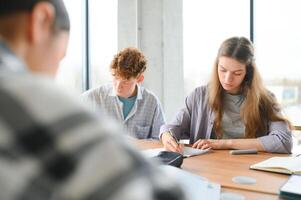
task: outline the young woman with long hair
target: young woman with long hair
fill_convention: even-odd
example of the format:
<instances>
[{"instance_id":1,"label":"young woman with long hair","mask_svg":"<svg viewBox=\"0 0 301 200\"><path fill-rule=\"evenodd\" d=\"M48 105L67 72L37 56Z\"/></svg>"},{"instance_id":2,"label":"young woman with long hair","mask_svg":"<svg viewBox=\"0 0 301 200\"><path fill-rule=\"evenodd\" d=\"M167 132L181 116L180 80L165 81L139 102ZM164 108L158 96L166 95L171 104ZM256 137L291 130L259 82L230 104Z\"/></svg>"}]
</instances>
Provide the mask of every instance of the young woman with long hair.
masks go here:
<instances>
[{"instance_id":1,"label":"young woman with long hair","mask_svg":"<svg viewBox=\"0 0 301 200\"><path fill-rule=\"evenodd\" d=\"M196 88L185 100L185 107L180 110L173 121L169 124L161 126L160 133L161 140L166 149L173 151L181 151L181 146L176 143L174 137L181 139L188 138L194 148L233 149L245 149L254 148L260 151L283 153L290 153L292 147L291 126L289 121L282 116L280 107L272 93L267 90L264 86L255 64L254 51L252 43L247 39L243 37L233 37L224 41L220 47L216 58L211 79L207 85Z\"/></svg>"}]
</instances>

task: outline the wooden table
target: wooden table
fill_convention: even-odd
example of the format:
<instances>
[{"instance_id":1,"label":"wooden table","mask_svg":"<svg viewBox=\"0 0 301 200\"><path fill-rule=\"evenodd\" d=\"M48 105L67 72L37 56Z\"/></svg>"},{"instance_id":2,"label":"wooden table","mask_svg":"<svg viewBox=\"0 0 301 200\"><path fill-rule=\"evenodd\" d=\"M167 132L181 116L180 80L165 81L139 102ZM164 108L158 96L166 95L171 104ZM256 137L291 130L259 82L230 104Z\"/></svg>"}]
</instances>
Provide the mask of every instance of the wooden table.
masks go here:
<instances>
[{"instance_id":1,"label":"wooden table","mask_svg":"<svg viewBox=\"0 0 301 200\"><path fill-rule=\"evenodd\" d=\"M282 154L261 153L249 155L233 155L229 154L229 150L214 150L209 153L184 159L182 167L183 169L206 178L211 182L219 183L222 187L222 192L232 192L240 194L251 200L272 200L279 199L278 194L279 188L285 183L288 178L288 175L267 172L249 169L250 165L254 164L261 161L274 156L287 156ZM139 149L146 149L163 147L158 141L138 140L136 143ZM256 179L256 184L252 185L246 185L234 183L231 179L236 176L248 176Z\"/></svg>"}]
</instances>

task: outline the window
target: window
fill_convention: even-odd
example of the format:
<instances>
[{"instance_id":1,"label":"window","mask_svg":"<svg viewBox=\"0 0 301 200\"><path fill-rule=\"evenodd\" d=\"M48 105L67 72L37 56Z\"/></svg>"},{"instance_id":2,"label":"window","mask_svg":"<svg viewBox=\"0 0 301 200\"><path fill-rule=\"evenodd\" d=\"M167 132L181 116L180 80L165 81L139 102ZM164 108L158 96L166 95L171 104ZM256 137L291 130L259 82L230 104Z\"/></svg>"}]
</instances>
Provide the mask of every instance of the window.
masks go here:
<instances>
[{"instance_id":1,"label":"window","mask_svg":"<svg viewBox=\"0 0 301 200\"><path fill-rule=\"evenodd\" d=\"M207 1L192 0L188 1L183 1L183 39L184 79L185 93L186 95L192 91L196 87L207 83L209 79L212 69L216 54L221 43L226 39L233 36L242 36L249 37L250 15L249 0L229 0L225 1L221 0L213 0Z\"/></svg>"},{"instance_id":2,"label":"window","mask_svg":"<svg viewBox=\"0 0 301 200\"><path fill-rule=\"evenodd\" d=\"M64 0L70 18L71 26L69 44L67 51L66 57L62 61L58 70L56 78L56 82L64 87L69 89L76 90L81 93L82 89L82 62L83 64L82 57L83 53L82 51L83 47L82 24L82 0Z\"/></svg>"},{"instance_id":3,"label":"window","mask_svg":"<svg viewBox=\"0 0 301 200\"><path fill-rule=\"evenodd\" d=\"M90 39L91 67L91 87L97 87L97 86L111 82L111 76L109 71L109 67L112 60L114 56L117 52L117 10L118 0L103 1L105 0L91 0L89 1L90 34Z\"/></svg>"},{"instance_id":4,"label":"window","mask_svg":"<svg viewBox=\"0 0 301 200\"><path fill-rule=\"evenodd\" d=\"M300 0L270 0L258 1L260 0L254 2L254 39L258 68L268 88L276 95L277 99L282 105L284 112L293 123L295 125L301 125L301 83L300 56L301 42L300 38L301 34L301 28L299 25L301 20L301 14L300 10L301 4Z\"/></svg>"}]
</instances>

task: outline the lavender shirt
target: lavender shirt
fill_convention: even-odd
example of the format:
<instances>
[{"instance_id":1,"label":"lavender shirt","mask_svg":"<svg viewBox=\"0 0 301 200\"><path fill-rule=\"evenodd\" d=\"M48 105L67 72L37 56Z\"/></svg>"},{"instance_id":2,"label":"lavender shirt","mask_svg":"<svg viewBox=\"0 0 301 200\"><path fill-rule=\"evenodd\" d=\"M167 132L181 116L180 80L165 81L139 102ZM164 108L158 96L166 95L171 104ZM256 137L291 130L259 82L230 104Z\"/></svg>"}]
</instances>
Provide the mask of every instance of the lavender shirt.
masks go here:
<instances>
[{"instance_id":1,"label":"lavender shirt","mask_svg":"<svg viewBox=\"0 0 301 200\"><path fill-rule=\"evenodd\" d=\"M170 124L166 124L160 127L160 135L171 128L178 138L185 139L189 139L191 144L200 139L204 139L215 138L213 129L213 125L215 117L213 112L209 105L208 98L208 86L202 86L197 88L186 98L185 103L185 107L180 110L177 114L175 118ZM271 121L265 120L268 132L261 133L256 133L256 137L260 140L264 148L267 152L284 153L291 153L292 145L292 136L288 126L285 122L281 121Z\"/></svg>"}]
</instances>

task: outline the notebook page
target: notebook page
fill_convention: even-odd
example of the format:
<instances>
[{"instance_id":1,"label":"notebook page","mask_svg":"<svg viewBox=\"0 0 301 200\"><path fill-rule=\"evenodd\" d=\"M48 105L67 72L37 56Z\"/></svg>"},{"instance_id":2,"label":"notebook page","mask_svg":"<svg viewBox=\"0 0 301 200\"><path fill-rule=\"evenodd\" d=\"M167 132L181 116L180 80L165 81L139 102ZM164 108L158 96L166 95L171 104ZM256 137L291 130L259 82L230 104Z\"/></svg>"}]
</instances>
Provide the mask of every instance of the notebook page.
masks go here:
<instances>
[{"instance_id":1,"label":"notebook page","mask_svg":"<svg viewBox=\"0 0 301 200\"><path fill-rule=\"evenodd\" d=\"M207 153L210 149L203 150L199 149L191 148L192 147L187 147L185 146L183 151L183 155L184 157L188 157L202 154ZM163 148L155 148L153 149L143 150L142 153L148 157L152 157L156 156L162 151L167 151Z\"/></svg>"},{"instance_id":2,"label":"notebook page","mask_svg":"<svg viewBox=\"0 0 301 200\"><path fill-rule=\"evenodd\" d=\"M254 167L269 168L284 168L289 170L293 172L297 171L301 171L301 158L299 157L273 157L268 159L254 165L253 165Z\"/></svg>"},{"instance_id":3,"label":"notebook page","mask_svg":"<svg viewBox=\"0 0 301 200\"><path fill-rule=\"evenodd\" d=\"M210 149L205 149L205 150L193 148L191 147L184 147L184 149L183 156L188 157L192 156L197 155L203 154L208 152Z\"/></svg>"}]
</instances>

